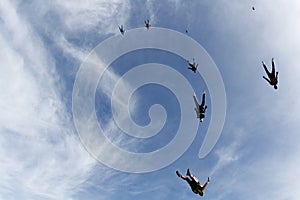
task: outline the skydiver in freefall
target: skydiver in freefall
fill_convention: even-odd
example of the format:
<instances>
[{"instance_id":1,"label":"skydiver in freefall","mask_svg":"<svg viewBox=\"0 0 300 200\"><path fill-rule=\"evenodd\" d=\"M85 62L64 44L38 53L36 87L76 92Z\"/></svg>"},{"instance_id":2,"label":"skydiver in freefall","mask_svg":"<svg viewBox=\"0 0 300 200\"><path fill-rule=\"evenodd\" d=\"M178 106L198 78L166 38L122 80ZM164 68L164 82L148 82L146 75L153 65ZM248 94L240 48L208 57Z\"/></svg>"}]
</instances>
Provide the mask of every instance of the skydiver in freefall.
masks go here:
<instances>
[{"instance_id":1,"label":"skydiver in freefall","mask_svg":"<svg viewBox=\"0 0 300 200\"><path fill-rule=\"evenodd\" d=\"M278 83L278 72L275 73L275 69L274 58L272 58L272 70L273 71L269 72L264 62L262 62L264 69L268 76L268 77L267 79L264 75L263 77L270 85L274 87L274 89L278 89L277 85Z\"/></svg>"},{"instance_id":2,"label":"skydiver in freefall","mask_svg":"<svg viewBox=\"0 0 300 200\"><path fill-rule=\"evenodd\" d=\"M151 25L149 21L149 19L148 19L144 21L145 25L145 26L149 31L149 29Z\"/></svg>"},{"instance_id":3,"label":"skydiver in freefall","mask_svg":"<svg viewBox=\"0 0 300 200\"><path fill-rule=\"evenodd\" d=\"M187 169L187 171L186 176L181 175L179 172L180 171L176 171L177 176L181 178L187 182L191 188L191 190L196 194L200 194L198 195L202 196L204 195L204 191L209 183L210 181L210 180L209 176L205 184L202 186L198 179L190 173L189 169Z\"/></svg>"},{"instance_id":4,"label":"skydiver in freefall","mask_svg":"<svg viewBox=\"0 0 300 200\"><path fill-rule=\"evenodd\" d=\"M124 30L123 25L121 25L120 27L119 25L119 30L122 35L124 35L125 31L125 28Z\"/></svg>"},{"instance_id":5,"label":"skydiver in freefall","mask_svg":"<svg viewBox=\"0 0 300 200\"><path fill-rule=\"evenodd\" d=\"M200 122L203 122L204 117L205 119L205 114L207 107L207 105L205 105L205 91L203 91L202 96L202 101L200 106L199 104L200 119L199 118Z\"/></svg>"},{"instance_id":6,"label":"skydiver in freefall","mask_svg":"<svg viewBox=\"0 0 300 200\"><path fill-rule=\"evenodd\" d=\"M194 58L193 59L193 63L190 63L187 59L187 62L190 67L187 68L191 70L195 73L196 73L198 65L197 63L196 65Z\"/></svg>"}]
</instances>

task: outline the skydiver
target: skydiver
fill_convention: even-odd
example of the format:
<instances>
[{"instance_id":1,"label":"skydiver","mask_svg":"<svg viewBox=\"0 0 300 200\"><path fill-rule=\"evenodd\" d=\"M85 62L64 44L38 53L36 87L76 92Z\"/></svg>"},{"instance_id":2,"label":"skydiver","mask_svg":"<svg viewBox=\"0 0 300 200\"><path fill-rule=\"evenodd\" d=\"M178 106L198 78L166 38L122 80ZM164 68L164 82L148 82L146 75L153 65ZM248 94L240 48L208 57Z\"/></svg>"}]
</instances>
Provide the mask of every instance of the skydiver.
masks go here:
<instances>
[{"instance_id":1,"label":"skydiver","mask_svg":"<svg viewBox=\"0 0 300 200\"><path fill-rule=\"evenodd\" d=\"M179 172L180 171L176 171L177 176L181 178L186 181L187 181L187 182L190 186L192 190L195 194L200 194L198 195L202 196L204 195L204 191L209 183L210 181L210 180L209 176L205 184L202 186L198 179L194 176L190 174L190 172L188 168L187 171L186 176L182 176Z\"/></svg>"},{"instance_id":2,"label":"skydiver","mask_svg":"<svg viewBox=\"0 0 300 200\"><path fill-rule=\"evenodd\" d=\"M263 77L265 80L269 82L269 84L273 86L275 88L273 89L278 89L277 85L278 83L278 72L275 73L275 69L274 58L272 58L272 70L273 71L269 72L264 62L262 62L264 68L266 73L267 73L268 77L267 79L264 75Z\"/></svg>"},{"instance_id":3,"label":"skydiver","mask_svg":"<svg viewBox=\"0 0 300 200\"><path fill-rule=\"evenodd\" d=\"M253 5L252 10L255 10L255 7Z\"/></svg>"},{"instance_id":4,"label":"skydiver","mask_svg":"<svg viewBox=\"0 0 300 200\"><path fill-rule=\"evenodd\" d=\"M149 29L151 25L149 21L149 19L148 19L144 21L145 25L145 26L149 31Z\"/></svg>"},{"instance_id":5,"label":"skydiver","mask_svg":"<svg viewBox=\"0 0 300 200\"><path fill-rule=\"evenodd\" d=\"M203 122L204 117L205 119L205 114L207 107L207 105L205 105L205 91L203 91L202 96L202 101L200 106L199 104L200 118L200 122Z\"/></svg>"},{"instance_id":6,"label":"skydiver","mask_svg":"<svg viewBox=\"0 0 300 200\"><path fill-rule=\"evenodd\" d=\"M187 62L190 67L187 68L191 70L195 73L196 73L198 65L197 63L196 65L194 58L193 59L193 63L190 63L187 59Z\"/></svg>"},{"instance_id":7,"label":"skydiver","mask_svg":"<svg viewBox=\"0 0 300 200\"><path fill-rule=\"evenodd\" d=\"M123 25L119 26L119 29L122 35L124 35L125 31L123 27Z\"/></svg>"}]
</instances>

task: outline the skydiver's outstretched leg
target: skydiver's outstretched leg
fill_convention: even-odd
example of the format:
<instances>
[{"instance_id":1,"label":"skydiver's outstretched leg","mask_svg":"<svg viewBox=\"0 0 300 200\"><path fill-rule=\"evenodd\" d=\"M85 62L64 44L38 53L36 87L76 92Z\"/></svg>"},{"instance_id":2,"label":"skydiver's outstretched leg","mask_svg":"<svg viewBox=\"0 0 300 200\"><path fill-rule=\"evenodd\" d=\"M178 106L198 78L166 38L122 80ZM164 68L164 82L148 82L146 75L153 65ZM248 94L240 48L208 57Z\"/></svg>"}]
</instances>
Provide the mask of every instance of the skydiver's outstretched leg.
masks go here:
<instances>
[{"instance_id":1,"label":"skydiver's outstretched leg","mask_svg":"<svg viewBox=\"0 0 300 200\"><path fill-rule=\"evenodd\" d=\"M191 174L189 169L188 167L186 175L189 176L191 176Z\"/></svg>"},{"instance_id":2,"label":"skydiver's outstretched leg","mask_svg":"<svg viewBox=\"0 0 300 200\"><path fill-rule=\"evenodd\" d=\"M187 60L188 65L190 66L189 69L192 69L193 65L193 64L188 61L190 60Z\"/></svg>"},{"instance_id":3,"label":"skydiver's outstretched leg","mask_svg":"<svg viewBox=\"0 0 300 200\"><path fill-rule=\"evenodd\" d=\"M176 171L177 176L186 181L189 183L192 181L190 180L189 177L181 175L179 171Z\"/></svg>"},{"instance_id":4,"label":"skydiver's outstretched leg","mask_svg":"<svg viewBox=\"0 0 300 200\"><path fill-rule=\"evenodd\" d=\"M188 170L187 168L187 174L186 175L190 177L194 182L198 183L199 181L195 176L191 175L189 168Z\"/></svg>"},{"instance_id":5,"label":"skydiver's outstretched leg","mask_svg":"<svg viewBox=\"0 0 300 200\"><path fill-rule=\"evenodd\" d=\"M187 61L188 65L191 67L196 67L195 59L193 57L193 63L190 63L188 59Z\"/></svg>"},{"instance_id":6,"label":"skydiver's outstretched leg","mask_svg":"<svg viewBox=\"0 0 300 200\"><path fill-rule=\"evenodd\" d=\"M205 105L205 92L203 92L202 97L202 102L200 106L204 107Z\"/></svg>"},{"instance_id":7,"label":"skydiver's outstretched leg","mask_svg":"<svg viewBox=\"0 0 300 200\"><path fill-rule=\"evenodd\" d=\"M187 178L186 177L181 175L179 171L176 171L177 176L183 179Z\"/></svg>"},{"instance_id":8,"label":"skydiver's outstretched leg","mask_svg":"<svg viewBox=\"0 0 300 200\"><path fill-rule=\"evenodd\" d=\"M266 66L264 62L262 62L264 69L268 76L269 78L270 76L271 75Z\"/></svg>"},{"instance_id":9,"label":"skydiver's outstretched leg","mask_svg":"<svg viewBox=\"0 0 300 200\"><path fill-rule=\"evenodd\" d=\"M272 58L272 71L271 72L272 76L276 77L275 76L275 69L274 58Z\"/></svg>"}]
</instances>

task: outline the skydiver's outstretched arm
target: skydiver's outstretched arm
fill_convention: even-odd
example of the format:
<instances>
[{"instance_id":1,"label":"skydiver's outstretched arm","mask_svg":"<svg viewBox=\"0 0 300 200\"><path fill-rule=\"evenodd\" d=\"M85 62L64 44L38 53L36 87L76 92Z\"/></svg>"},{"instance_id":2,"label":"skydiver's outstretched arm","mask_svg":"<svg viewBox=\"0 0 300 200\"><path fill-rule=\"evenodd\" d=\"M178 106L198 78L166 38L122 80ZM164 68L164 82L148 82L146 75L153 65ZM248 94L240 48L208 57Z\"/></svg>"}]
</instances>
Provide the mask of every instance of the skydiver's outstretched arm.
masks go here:
<instances>
[{"instance_id":1,"label":"skydiver's outstretched arm","mask_svg":"<svg viewBox=\"0 0 300 200\"><path fill-rule=\"evenodd\" d=\"M264 76L262 77L268 82L269 82L270 85L271 83L271 81Z\"/></svg>"},{"instance_id":2,"label":"skydiver's outstretched arm","mask_svg":"<svg viewBox=\"0 0 300 200\"><path fill-rule=\"evenodd\" d=\"M278 72L276 72L276 78L278 81Z\"/></svg>"}]
</instances>

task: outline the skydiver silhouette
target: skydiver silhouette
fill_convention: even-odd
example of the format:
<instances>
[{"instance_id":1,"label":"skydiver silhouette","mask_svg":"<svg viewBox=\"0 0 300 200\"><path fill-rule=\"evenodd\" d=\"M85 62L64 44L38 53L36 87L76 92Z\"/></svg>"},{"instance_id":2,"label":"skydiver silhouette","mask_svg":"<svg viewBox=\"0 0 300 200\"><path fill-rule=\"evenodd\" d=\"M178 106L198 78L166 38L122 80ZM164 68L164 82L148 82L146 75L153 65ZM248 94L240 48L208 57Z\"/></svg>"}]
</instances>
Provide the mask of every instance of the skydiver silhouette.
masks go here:
<instances>
[{"instance_id":1,"label":"skydiver silhouette","mask_svg":"<svg viewBox=\"0 0 300 200\"><path fill-rule=\"evenodd\" d=\"M187 171L186 176L182 176L179 172L180 171L176 171L177 176L184 180L188 183L191 188L191 190L196 194L200 194L198 195L202 196L204 195L204 191L209 183L210 181L210 180L209 176L205 184L202 186L198 179L194 176L190 174L190 172L188 168Z\"/></svg>"},{"instance_id":2,"label":"skydiver silhouette","mask_svg":"<svg viewBox=\"0 0 300 200\"><path fill-rule=\"evenodd\" d=\"M151 25L149 21L149 19L148 19L144 21L145 25L145 26L149 31L149 29Z\"/></svg>"},{"instance_id":3,"label":"skydiver silhouette","mask_svg":"<svg viewBox=\"0 0 300 200\"><path fill-rule=\"evenodd\" d=\"M187 59L187 62L190 67L187 68L191 70L195 73L196 73L198 65L197 63L196 65L194 58L193 59L193 63L190 63Z\"/></svg>"},{"instance_id":4,"label":"skydiver silhouette","mask_svg":"<svg viewBox=\"0 0 300 200\"><path fill-rule=\"evenodd\" d=\"M278 89L277 85L278 83L278 72L275 73L275 69L274 58L272 58L272 70L273 71L269 72L264 62L262 62L264 69L268 76L268 77L267 79L264 75L263 77L268 83L274 87L274 89Z\"/></svg>"},{"instance_id":5,"label":"skydiver silhouette","mask_svg":"<svg viewBox=\"0 0 300 200\"><path fill-rule=\"evenodd\" d=\"M200 118L200 122L203 122L204 117L205 119L205 114L207 107L205 104L205 91L203 91L202 96L202 101L200 106L199 104Z\"/></svg>"},{"instance_id":6,"label":"skydiver silhouette","mask_svg":"<svg viewBox=\"0 0 300 200\"><path fill-rule=\"evenodd\" d=\"M123 35L124 35L125 31L123 27L123 25L119 26L120 33Z\"/></svg>"}]
</instances>

